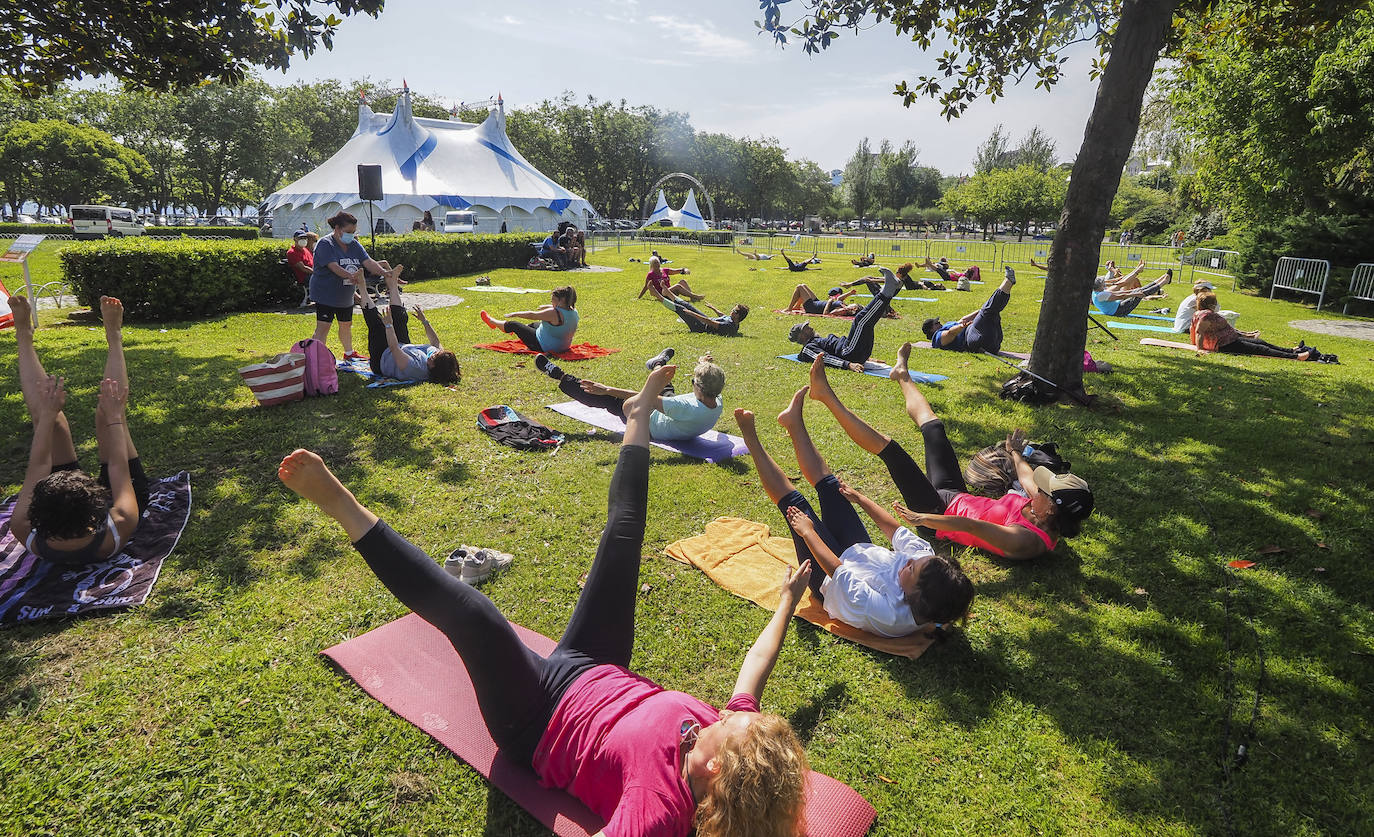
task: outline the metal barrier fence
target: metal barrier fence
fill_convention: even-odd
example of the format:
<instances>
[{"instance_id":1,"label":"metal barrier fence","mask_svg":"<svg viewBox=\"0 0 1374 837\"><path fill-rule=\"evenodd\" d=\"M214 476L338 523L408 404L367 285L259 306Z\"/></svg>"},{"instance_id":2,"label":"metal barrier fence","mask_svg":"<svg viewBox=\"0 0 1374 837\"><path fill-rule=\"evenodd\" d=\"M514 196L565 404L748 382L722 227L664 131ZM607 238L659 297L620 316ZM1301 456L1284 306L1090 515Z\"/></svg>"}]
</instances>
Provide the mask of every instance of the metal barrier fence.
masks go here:
<instances>
[{"instance_id":1,"label":"metal barrier fence","mask_svg":"<svg viewBox=\"0 0 1374 837\"><path fill-rule=\"evenodd\" d=\"M1343 309L1342 314L1348 313L1349 305L1351 300L1356 300L1374 302L1374 263L1361 263L1355 268L1350 280L1349 291L1350 296Z\"/></svg>"},{"instance_id":2,"label":"metal barrier fence","mask_svg":"<svg viewBox=\"0 0 1374 837\"><path fill-rule=\"evenodd\" d=\"M1025 242L1006 242L1002 244L1001 259L1001 266L1009 265L1018 270L1033 269L1031 264L1032 260L1043 267L1047 263L1052 242L1047 240Z\"/></svg>"},{"instance_id":3,"label":"metal barrier fence","mask_svg":"<svg viewBox=\"0 0 1374 837\"><path fill-rule=\"evenodd\" d=\"M1206 248L1195 248L1186 260L1191 265L1190 282L1199 281L1198 274L1204 279L1217 278L1228 278L1232 280L1232 290L1236 289L1236 278L1234 274L1234 267L1240 254L1235 251Z\"/></svg>"},{"instance_id":4,"label":"metal barrier fence","mask_svg":"<svg viewBox=\"0 0 1374 837\"><path fill-rule=\"evenodd\" d=\"M860 256L872 252L879 263L889 260L894 261L908 261L920 266L929 255L931 243L930 239L894 238L866 238Z\"/></svg>"},{"instance_id":5,"label":"metal barrier fence","mask_svg":"<svg viewBox=\"0 0 1374 837\"><path fill-rule=\"evenodd\" d=\"M1330 262L1326 260L1297 258L1284 256L1280 258L1276 265L1271 290L1271 301L1276 290L1282 288L1318 296L1317 311L1321 309L1330 272Z\"/></svg>"},{"instance_id":6,"label":"metal barrier fence","mask_svg":"<svg viewBox=\"0 0 1374 837\"><path fill-rule=\"evenodd\" d=\"M1128 272L1143 260L1148 268L1152 266L1160 267L1175 266L1181 269L1183 265L1183 249L1160 245L1124 245L1104 244L1101 249L1100 264L1104 266L1107 261L1114 261L1118 268Z\"/></svg>"},{"instance_id":7,"label":"metal barrier fence","mask_svg":"<svg viewBox=\"0 0 1374 837\"><path fill-rule=\"evenodd\" d=\"M998 255L1000 244L995 242L947 240L928 241L927 253L921 257L936 261L941 257L947 258L951 268L962 271L971 264L977 264L993 273L997 270Z\"/></svg>"}]
</instances>

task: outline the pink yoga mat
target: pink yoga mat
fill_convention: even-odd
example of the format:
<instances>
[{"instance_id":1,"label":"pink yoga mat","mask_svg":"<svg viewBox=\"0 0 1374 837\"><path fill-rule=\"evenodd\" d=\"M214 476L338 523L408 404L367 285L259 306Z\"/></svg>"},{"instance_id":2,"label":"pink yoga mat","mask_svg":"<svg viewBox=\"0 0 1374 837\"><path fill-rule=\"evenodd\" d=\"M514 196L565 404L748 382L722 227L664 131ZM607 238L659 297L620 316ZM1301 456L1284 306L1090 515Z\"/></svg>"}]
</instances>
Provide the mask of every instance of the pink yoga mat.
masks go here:
<instances>
[{"instance_id":1,"label":"pink yoga mat","mask_svg":"<svg viewBox=\"0 0 1374 837\"><path fill-rule=\"evenodd\" d=\"M441 632L413 613L322 652L368 693L451 751L560 837L588 837L604 825L601 819L565 791L541 787L531 768L508 761L500 755L481 718L470 679L458 655ZM811 837L859 837L867 832L876 814L872 806L858 793L841 782L813 771L808 778L806 832ZM549 654L555 642L518 625L513 625L523 642L539 654Z\"/></svg>"}]
</instances>

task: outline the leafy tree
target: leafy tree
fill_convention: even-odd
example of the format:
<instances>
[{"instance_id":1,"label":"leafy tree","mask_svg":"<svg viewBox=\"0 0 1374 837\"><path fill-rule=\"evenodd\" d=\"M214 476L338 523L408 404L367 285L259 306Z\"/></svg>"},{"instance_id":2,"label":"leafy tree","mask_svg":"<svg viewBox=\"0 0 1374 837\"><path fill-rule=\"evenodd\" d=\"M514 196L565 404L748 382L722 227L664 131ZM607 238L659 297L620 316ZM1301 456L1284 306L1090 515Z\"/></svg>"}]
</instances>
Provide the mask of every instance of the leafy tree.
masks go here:
<instances>
[{"instance_id":1,"label":"leafy tree","mask_svg":"<svg viewBox=\"0 0 1374 837\"><path fill-rule=\"evenodd\" d=\"M361 12L376 17L385 0L203 0L192 4L175 0L94 0L88 3L59 0L9 0L0 9L0 73L13 80L26 96L51 92L64 80L107 74L137 86L165 90L213 80L232 85L244 81L251 66L285 70L294 54L310 55L320 46L330 48L340 20L335 11L345 16Z\"/></svg>"},{"instance_id":2,"label":"leafy tree","mask_svg":"<svg viewBox=\"0 0 1374 837\"><path fill-rule=\"evenodd\" d=\"M266 117L270 103L266 85L255 80L233 87L221 84L212 84L188 90L178 95L177 120L175 124L184 145L178 173L186 180L188 202L204 214L213 215L223 207L256 203L260 197L258 184L270 178Z\"/></svg>"},{"instance_id":3,"label":"leafy tree","mask_svg":"<svg viewBox=\"0 0 1374 837\"><path fill-rule=\"evenodd\" d=\"M869 140L865 136L846 165L841 186L847 204L854 209L858 217L865 217L873 202L875 189L876 157L870 150Z\"/></svg>"},{"instance_id":4,"label":"leafy tree","mask_svg":"<svg viewBox=\"0 0 1374 837\"><path fill-rule=\"evenodd\" d=\"M894 227L898 217L898 210L889 207L885 207L878 210L876 214L879 221L884 228L890 228Z\"/></svg>"},{"instance_id":5,"label":"leafy tree","mask_svg":"<svg viewBox=\"0 0 1374 837\"><path fill-rule=\"evenodd\" d=\"M1063 3L1038 0L806 0L804 17L791 26L782 22L782 0L762 0L763 21L757 24L784 44L789 34L800 39L807 53L827 49L839 30L865 31L870 17L890 24L924 51L940 38L950 46L936 61L936 73L918 78L914 87L903 81L893 90L907 105L922 95L937 98L947 119L959 116L978 97L1001 98L1007 81L1033 76L1037 87L1051 87L1060 80L1064 48L1087 37L1100 50L1092 71L1100 79L1099 90L1073 170L1058 231L1049 256L1049 276L1032 354L1031 371L1079 391L1087 323L1080 313L1087 308L1112 197L1138 128L1144 95L1161 50L1180 44L1178 33L1192 28L1230 46L1281 44L1296 31L1315 34L1330 28L1345 12L1367 5L1367 0L1091 0ZM1179 50L1172 54L1186 64L1197 56Z\"/></svg>"},{"instance_id":6,"label":"leafy tree","mask_svg":"<svg viewBox=\"0 0 1374 837\"><path fill-rule=\"evenodd\" d=\"M91 127L55 120L42 120L37 122L15 122L0 137L0 169L11 172L23 172L22 188L25 196L47 206L67 208L72 205L108 200L118 203L131 202L139 189L139 183L150 175L147 163L138 153L123 146L108 134Z\"/></svg>"},{"instance_id":7,"label":"leafy tree","mask_svg":"<svg viewBox=\"0 0 1374 837\"><path fill-rule=\"evenodd\" d=\"M912 169L913 177L913 191L909 199L915 206L926 208L934 206L939 200L943 192L941 173L937 168L926 166L917 166Z\"/></svg>"},{"instance_id":8,"label":"leafy tree","mask_svg":"<svg viewBox=\"0 0 1374 837\"><path fill-rule=\"evenodd\" d=\"M1056 158L1056 144L1037 125L1030 130L1014 151L1015 166L1030 166L1041 172L1047 171L1055 166Z\"/></svg>"},{"instance_id":9,"label":"leafy tree","mask_svg":"<svg viewBox=\"0 0 1374 837\"><path fill-rule=\"evenodd\" d=\"M796 194L792 204L801 215L819 215L830 204L834 188L831 184L829 174L812 160L791 163Z\"/></svg>"},{"instance_id":10,"label":"leafy tree","mask_svg":"<svg viewBox=\"0 0 1374 837\"><path fill-rule=\"evenodd\" d=\"M976 148L974 163L974 174L983 174L998 169L1010 167L1015 165L1015 153L1011 147L1009 137L1004 131L1004 126L998 123L985 141Z\"/></svg>"},{"instance_id":11,"label":"leafy tree","mask_svg":"<svg viewBox=\"0 0 1374 837\"><path fill-rule=\"evenodd\" d=\"M875 201L885 206L901 206L913 200L916 190L916 162L919 153L913 141L907 141L899 148L894 149L890 141L884 139L880 145L875 170Z\"/></svg>"}]
</instances>

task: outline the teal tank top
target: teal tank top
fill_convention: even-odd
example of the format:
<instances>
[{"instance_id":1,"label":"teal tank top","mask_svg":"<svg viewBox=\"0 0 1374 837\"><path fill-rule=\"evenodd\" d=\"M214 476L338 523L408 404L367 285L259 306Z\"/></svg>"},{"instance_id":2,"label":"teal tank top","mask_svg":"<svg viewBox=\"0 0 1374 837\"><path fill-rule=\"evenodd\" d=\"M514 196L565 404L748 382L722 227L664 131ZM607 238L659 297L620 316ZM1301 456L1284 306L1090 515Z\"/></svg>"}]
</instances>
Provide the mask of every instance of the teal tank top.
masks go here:
<instances>
[{"instance_id":1,"label":"teal tank top","mask_svg":"<svg viewBox=\"0 0 1374 837\"><path fill-rule=\"evenodd\" d=\"M557 308L562 316L562 325L553 325L543 321L537 326L536 335L543 350L548 353L555 353L567 351L571 346L578 325L579 315L575 309Z\"/></svg>"}]
</instances>

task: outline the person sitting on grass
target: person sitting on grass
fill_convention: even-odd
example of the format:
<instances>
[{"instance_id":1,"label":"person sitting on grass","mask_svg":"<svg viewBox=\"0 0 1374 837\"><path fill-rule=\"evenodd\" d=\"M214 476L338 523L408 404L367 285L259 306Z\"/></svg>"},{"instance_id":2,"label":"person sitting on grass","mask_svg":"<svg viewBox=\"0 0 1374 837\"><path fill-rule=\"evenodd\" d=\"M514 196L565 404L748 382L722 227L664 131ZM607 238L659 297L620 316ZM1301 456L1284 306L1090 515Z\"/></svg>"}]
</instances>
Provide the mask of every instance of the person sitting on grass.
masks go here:
<instances>
[{"instance_id":1,"label":"person sitting on grass","mask_svg":"<svg viewBox=\"0 0 1374 837\"><path fill-rule=\"evenodd\" d=\"M571 265L567 248L560 244L561 232L553 231L539 244L538 255L542 258L552 260L558 269L569 269Z\"/></svg>"},{"instance_id":2,"label":"person sitting on grass","mask_svg":"<svg viewBox=\"0 0 1374 837\"><path fill-rule=\"evenodd\" d=\"M848 334L843 338L832 334L820 339L809 322L796 323L789 331L788 339L802 347L798 353L798 358L807 362L820 358L825 364L838 367L846 367L858 372L864 371L864 363L870 359L874 343L874 334L877 323L890 310L891 302L902 286L901 281L888 269L881 268L885 280L884 286L874 295L874 299L856 314Z\"/></svg>"},{"instance_id":3,"label":"person sitting on grass","mask_svg":"<svg viewBox=\"0 0 1374 837\"><path fill-rule=\"evenodd\" d=\"M739 254L747 259L759 261L764 260L770 260L773 258L772 254L761 254L755 249L752 253L742 252Z\"/></svg>"},{"instance_id":4,"label":"person sitting on grass","mask_svg":"<svg viewBox=\"0 0 1374 837\"><path fill-rule=\"evenodd\" d=\"M927 318L922 325L922 330L934 348L956 351L996 353L1000 351L1003 338L1001 314L1010 300L1010 292L1016 281L1014 269L1006 265L1004 280L982 307L958 320L942 324L938 318Z\"/></svg>"},{"instance_id":5,"label":"person sitting on grass","mask_svg":"<svg viewBox=\"0 0 1374 837\"><path fill-rule=\"evenodd\" d=\"M708 317L692 304L666 296L657 295L661 303L680 318L692 333L708 333L723 336L739 336L739 325L749 314L749 307L744 304L736 304L727 315L707 301L702 303L716 313L717 317Z\"/></svg>"},{"instance_id":6,"label":"person sitting on grass","mask_svg":"<svg viewBox=\"0 0 1374 837\"><path fill-rule=\"evenodd\" d=\"M925 540L903 526L885 509L835 476L813 444L805 426L802 412L808 387L802 387L777 419L791 439L803 478L816 489L820 511L819 516L759 442L753 413L737 408L734 414L765 492L783 514L792 535L798 563L813 562L810 583L812 595L834 619L887 638L911 635L927 625L942 637L944 625L967 617L974 588L956 560L936 555ZM893 545L891 551L873 543L853 504L859 504Z\"/></svg>"},{"instance_id":7,"label":"person sitting on grass","mask_svg":"<svg viewBox=\"0 0 1374 837\"><path fill-rule=\"evenodd\" d=\"M1094 498L1086 482L1071 474L1056 474L1043 466L1032 470L1022 457L1025 439L1019 430L1009 436L1006 445L1025 494L1010 492L997 499L970 494L943 425L907 372L911 343L903 344L890 375L902 388L908 414L917 425L924 441L926 468L924 473L896 441L865 423L842 403L828 382L823 364L813 363L810 378L810 397L828 407L846 434L864 450L880 457L904 501L893 508L906 523L933 531L935 538L978 548L1009 559L1028 560L1053 551L1059 539L1076 536L1093 509Z\"/></svg>"},{"instance_id":8,"label":"person sitting on grass","mask_svg":"<svg viewBox=\"0 0 1374 837\"><path fill-rule=\"evenodd\" d=\"M1099 278L1103 285L1104 289L1119 291L1132 291L1141 288L1139 276L1147 266L1143 258L1129 274L1123 274L1122 270L1118 267L1113 259L1106 262L1106 271L1103 276Z\"/></svg>"},{"instance_id":9,"label":"person sitting on grass","mask_svg":"<svg viewBox=\"0 0 1374 837\"><path fill-rule=\"evenodd\" d=\"M1287 349L1259 340L1257 331L1239 332L1218 312L1218 301L1216 295L1209 290L1198 295L1197 310L1193 317L1190 338L1191 342L1199 348L1209 351L1331 363L1340 363L1335 354L1325 354L1301 341L1295 348Z\"/></svg>"},{"instance_id":10,"label":"person sitting on grass","mask_svg":"<svg viewBox=\"0 0 1374 837\"><path fill-rule=\"evenodd\" d=\"M406 381L429 381L444 385L454 384L461 380L461 372L455 353L444 348L422 309L418 305L413 308L416 317L425 328L428 344L411 344L408 328L408 315L394 277L387 277L387 285L389 306L379 309L370 297L364 299L362 313L368 331L369 365L374 374Z\"/></svg>"},{"instance_id":11,"label":"person sitting on grass","mask_svg":"<svg viewBox=\"0 0 1374 837\"><path fill-rule=\"evenodd\" d=\"M1129 290L1119 290L1111 288L1103 277L1099 277L1094 283L1093 304L1102 314L1110 316L1128 316L1146 298L1156 294L1172 281L1172 267L1150 285ZM1143 262L1131 275L1137 274L1144 266Z\"/></svg>"},{"instance_id":12,"label":"person sitting on grass","mask_svg":"<svg viewBox=\"0 0 1374 837\"><path fill-rule=\"evenodd\" d=\"M876 262L876 253L872 252L857 259L852 259L851 264L858 267L868 267L873 266Z\"/></svg>"},{"instance_id":13,"label":"person sitting on grass","mask_svg":"<svg viewBox=\"0 0 1374 837\"><path fill-rule=\"evenodd\" d=\"M821 261L816 254L806 260L799 262L793 260L786 255L785 251L780 250L780 253L787 263L789 271L796 272L801 272L807 270L810 265L814 264L819 265Z\"/></svg>"},{"instance_id":14,"label":"person sitting on grass","mask_svg":"<svg viewBox=\"0 0 1374 837\"><path fill-rule=\"evenodd\" d=\"M854 316L860 309L859 305L844 302L856 291L844 291L839 287L831 288L827 298L822 300L804 283L797 285L785 311L796 311L813 315Z\"/></svg>"},{"instance_id":15,"label":"person sitting on grass","mask_svg":"<svg viewBox=\"0 0 1374 837\"><path fill-rule=\"evenodd\" d=\"M1180 301L1173 323L1172 330L1176 333L1190 333L1193 317L1197 310L1198 300L1205 293L1215 291L1214 284L1206 280L1196 280L1192 288L1193 293Z\"/></svg>"},{"instance_id":16,"label":"person sitting on grass","mask_svg":"<svg viewBox=\"0 0 1374 837\"><path fill-rule=\"evenodd\" d=\"M791 618L809 579L810 565L786 573L777 609L743 659L730 700L722 711L683 692L669 691L631 670L639 576L648 505L652 403L676 370L665 365L649 375L641 391L625 402L626 429L609 491L607 522L573 613L556 647L547 657L532 652L492 601L474 587L460 581L362 505L314 452L298 449L282 460L277 475L287 487L334 519L380 581L402 603L445 634L462 661L476 693L476 708L505 760L514 768L532 768L542 786L566 790L605 821L601 835L635 835L789 837L799 834L808 769L805 750L785 718L760 712L760 698L778 657Z\"/></svg>"},{"instance_id":17,"label":"person sitting on grass","mask_svg":"<svg viewBox=\"0 0 1374 837\"><path fill-rule=\"evenodd\" d=\"M714 428L723 410L721 395L725 382L725 373L709 354L701 357L693 372L691 394L677 394L670 381L650 403L653 409L649 419L650 437L657 441L692 439ZM560 391L581 404L605 410L622 419L626 417L626 401L636 392L578 378L565 372L544 354L535 358L535 367L558 383ZM668 363L675 351L669 348L645 363L650 372Z\"/></svg>"},{"instance_id":18,"label":"person sitting on grass","mask_svg":"<svg viewBox=\"0 0 1374 837\"><path fill-rule=\"evenodd\" d=\"M491 328L516 335L530 351L555 354L568 351L572 345L581 316L576 309L577 294L573 286L562 286L551 290L550 302L532 311L519 311L506 314L504 319L493 318L483 309L479 315L483 322ZM537 327L515 322L514 317L539 322Z\"/></svg>"},{"instance_id":19,"label":"person sitting on grass","mask_svg":"<svg viewBox=\"0 0 1374 837\"><path fill-rule=\"evenodd\" d=\"M981 272L979 266L975 264L970 266L965 272L950 271L948 260L944 256L933 262L927 257L924 262L924 267L940 276L940 282L954 281L966 279L970 282L981 281Z\"/></svg>"},{"instance_id":20,"label":"person sitting on grass","mask_svg":"<svg viewBox=\"0 0 1374 837\"><path fill-rule=\"evenodd\" d=\"M690 275L690 268L667 268L662 266L659 256L651 256L648 262L649 269L643 286L637 298L642 298L644 294L652 289L659 298L671 296L675 298L679 295L687 297L690 301L701 301L705 295L693 292L685 278L670 285L670 275Z\"/></svg>"},{"instance_id":21,"label":"person sitting on grass","mask_svg":"<svg viewBox=\"0 0 1374 837\"><path fill-rule=\"evenodd\" d=\"M20 295L9 300L14 319L20 389L34 428L25 476L9 522L12 536L38 558L65 566L95 564L116 556L134 533L149 500L149 482L129 430L126 416L128 381L122 341L123 304L115 297L101 296L100 307L107 344L107 354L94 417L100 475L94 479L81 469L65 411L66 392L62 377L47 375L35 351L31 301Z\"/></svg>"}]
</instances>

